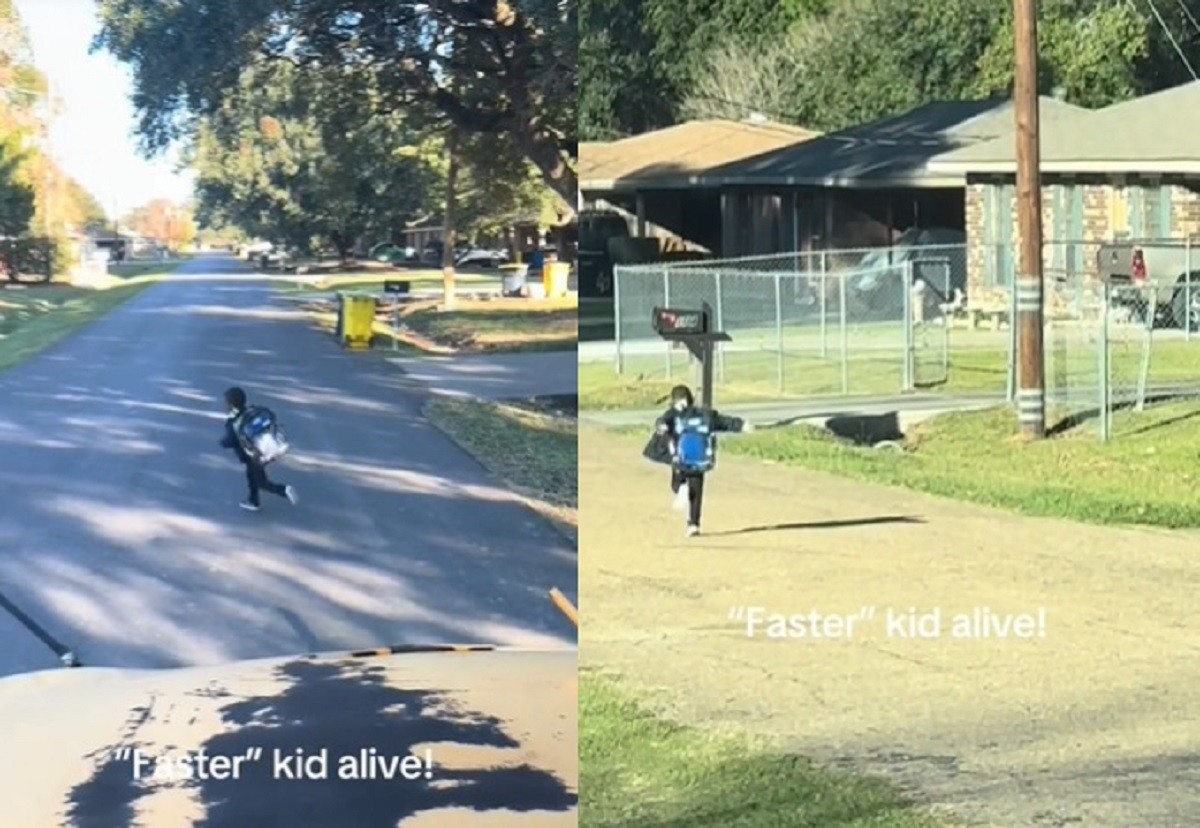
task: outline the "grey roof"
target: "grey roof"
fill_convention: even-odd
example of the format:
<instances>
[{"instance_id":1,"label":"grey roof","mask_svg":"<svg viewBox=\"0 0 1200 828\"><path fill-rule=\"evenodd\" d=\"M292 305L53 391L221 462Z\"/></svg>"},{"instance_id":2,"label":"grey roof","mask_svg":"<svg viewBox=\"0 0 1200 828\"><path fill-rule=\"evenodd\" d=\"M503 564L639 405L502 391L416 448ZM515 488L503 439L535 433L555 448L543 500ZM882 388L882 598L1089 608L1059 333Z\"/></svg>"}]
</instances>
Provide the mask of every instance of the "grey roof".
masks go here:
<instances>
[{"instance_id":1,"label":"grey roof","mask_svg":"<svg viewBox=\"0 0 1200 828\"><path fill-rule=\"evenodd\" d=\"M966 182L963 173L933 173L928 166L931 161L953 151L1003 136L1011 136L1016 128L1011 101L1004 98L978 101L952 101L931 103L897 116L836 132L744 161L728 164L705 173L697 183L760 186L824 186L857 188L904 187L960 187ZM1051 98L1042 98L1043 117L1054 119L1066 112L1080 112L1078 108Z\"/></svg>"},{"instance_id":2,"label":"grey roof","mask_svg":"<svg viewBox=\"0 0 1200 828\"><path fill-rule=\"evenodd\" d=\"M1055 119L1041 124L1040 163L1042 172L1117 173L1173 173L1200 174L1200 80L1096 110L1082 110L1070 117ZM937 160L934 168L943 173L1012 172L1015 168L1015 148L1012 140L993 140L952 152Z\"/></svg>"}]
</instances>

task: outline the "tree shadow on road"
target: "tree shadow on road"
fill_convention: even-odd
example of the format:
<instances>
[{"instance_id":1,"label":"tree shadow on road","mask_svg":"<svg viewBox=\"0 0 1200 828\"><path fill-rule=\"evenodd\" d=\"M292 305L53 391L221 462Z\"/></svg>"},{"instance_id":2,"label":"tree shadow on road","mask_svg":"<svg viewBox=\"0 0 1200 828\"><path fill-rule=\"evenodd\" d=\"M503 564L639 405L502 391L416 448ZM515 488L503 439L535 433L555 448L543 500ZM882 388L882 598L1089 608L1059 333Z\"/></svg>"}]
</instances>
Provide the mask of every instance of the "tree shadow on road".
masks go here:
<instances>
[{"instance_id":1,"label":"tree shadow on road","mask_svg":"<svg viewBox=\"0 0 1200 828\"><path fill-rule=\"evenodd\" d=\"M576 583L576 558L559 552L565 540L490 477L420 414L422 401L396 369L374 355L351 354L296 320L234 313L181 322L138 311L138 331L125 331L109 317L52 349L57 361L40 358L0 374L0 436L7 463L0 471L7 498L0 516L0 543L13 551L0 559L0 589L89 665L165 667L312 651L423 643L568 643L574 636L548 600L548 589ZM301 504L271 498L257 515L235 508L244 493L244 474L229 453L220 451L222 390L237 383L278 413L295 450L272 475L299 488Z\"/></svg>"},{"instance_id":2,"label":"tree shadow on road","mask_svg":"<svg viewBox=\"0 0 1200 828\"><path fill-rule=\"evenodd\" d=\"M810 530L851 528L876 525L897 524L925 524L925 519L911 516L875 516L861 518L798 522L748 527L740 529L705 533L709 537L716 537L763 533Z\"/></svg>"},{"instance_id":3,"label":"tree shadow on road","mask_svg":"<svg viewBox=\"0 0 1200 828\"><path fill-rule=\"evenodd\" d=\"M129 730L125 741L97 753L111 758L98 765L95 775L70 791L67 812L73 828L134 828L134 803L155 793L158 786L183 785L194 791L205 813L191 824L201 828L229 828L287 826L391 828L422 812L450 808L514 813L565 812L575 807L578 795L549 771L528 764L531 747L507 732L501 719L468 709L442 692L412 686L398 687L385 670L351 662L296 660L280 665L274 677L285 686L281 692L233 699L219 709L223 730L198 746L209 757L261 756L244 762L238 779L153 780L154 764L142 765L140 780L123 749L138 740L137 725ZM402 778L362 778L362 754L372 752L385 759L423 756L428 748L434 767L409 767ZM277 768L275 756L326 757L325 772L301 778L297 761ZM353 757L359 773L347 772L346 757ZM449 764L439 764L439 751Z\"/></svg>"}]
</instances>

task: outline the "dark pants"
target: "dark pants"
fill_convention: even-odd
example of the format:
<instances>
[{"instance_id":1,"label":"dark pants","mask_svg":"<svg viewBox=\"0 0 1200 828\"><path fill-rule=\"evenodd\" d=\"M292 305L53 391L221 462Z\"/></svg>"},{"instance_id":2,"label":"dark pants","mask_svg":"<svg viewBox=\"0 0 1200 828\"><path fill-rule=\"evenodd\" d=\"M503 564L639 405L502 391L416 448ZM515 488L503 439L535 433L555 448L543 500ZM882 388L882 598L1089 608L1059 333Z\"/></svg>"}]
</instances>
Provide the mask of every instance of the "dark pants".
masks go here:
<instances>
[{"instance_id":1,"label":"dark pants","mask_svg":"<svg viewBox=\"0 0 1200 828\"><path fill-rule=\"evenodd\" d=\"M249 502L256 506L260 505L260 490L282 497L286 496L286 486L270 481L264 466L251 461L246 464L246 475L249 493Z\"/></svg>"},{"instance_id":2,"label":"dark pants","mask_svg":"<svg viewBox=\"0 0 1200 828\"><path fill-rule=\"evenodd\" d=\"M704 479L704 474L687 474L677 469L672 469L671 490L677 493L683 485L689 484L689 525L700 526Z\"/></svg>"}]
</instances>

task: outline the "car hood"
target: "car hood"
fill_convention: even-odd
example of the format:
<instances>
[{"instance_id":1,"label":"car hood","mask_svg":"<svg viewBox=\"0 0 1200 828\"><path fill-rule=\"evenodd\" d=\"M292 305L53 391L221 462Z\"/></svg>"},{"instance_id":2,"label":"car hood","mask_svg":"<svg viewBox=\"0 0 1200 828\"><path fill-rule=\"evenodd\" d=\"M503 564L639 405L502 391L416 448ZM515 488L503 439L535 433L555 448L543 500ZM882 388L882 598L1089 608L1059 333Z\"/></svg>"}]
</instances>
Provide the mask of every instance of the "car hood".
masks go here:
<instances>
[{"instance_id":1,"label":"car hood","mask_svg":"<svg viewBox=\"0 0 1200 828\"><path fill-rule=\"evenodd\" d=\"M314 826L564 826L577 824L577 665L575 649L539 651L500 649L309 656L167 670L142 671L81 667L0 678L0 808L6 828L174 826Z\"/></svg>"}]
</instances>

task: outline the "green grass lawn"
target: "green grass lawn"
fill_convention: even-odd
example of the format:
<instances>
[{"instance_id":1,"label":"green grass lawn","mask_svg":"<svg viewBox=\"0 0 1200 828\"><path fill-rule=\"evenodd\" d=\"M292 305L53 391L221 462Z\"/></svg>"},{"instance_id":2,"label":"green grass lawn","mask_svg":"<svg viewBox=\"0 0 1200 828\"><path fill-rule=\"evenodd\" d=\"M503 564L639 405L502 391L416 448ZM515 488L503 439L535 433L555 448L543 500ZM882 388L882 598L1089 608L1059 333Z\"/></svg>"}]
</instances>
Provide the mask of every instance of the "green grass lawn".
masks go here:
<instances>
[{"instance_id":1,"label":"green grass lawn","mask_svg":"<svg viewBox=\"0 0 1200 828\"><path fill-rule=\"evenodd\" d=\"M615 330L613 315L612 299L581 298L579 307L580 341L607 341L613 339Z\"/></svg>"},{"instance_id":2,"label":"green grass lawn","mask_svg":"<svg viewBox=\"0 0 1200 828\"><path fill-rule=\"evenodd\" d=\"M904 451L898 452L853 446L816 428L797 426L772 428L722 441L723 452L908 488L1033 515L1060 517L1098 524L1142 524L1171 528L1200 527L1200 402L1189 401L1148 408L1144 413L1118 412L1114 418L1114 440L1102 444L1092 422L1065 429L1050 439L1029 443L1018 440L1015 414L1008 408L945 415L916 426L910 434ZM644 439L644 429L628 429L631 441Z\"/></svg>"},{"instance_id":3,"label":"green grass lawn","mask_svg":"<svg viewBox=\"0 0 1200 828\"><path fill-rule=\"evenodd\" d=\"M75 287L61 282L28 285L21 288L0 290L0 370L11 367L35 355L134 296L158 278L175 270L182 262L177 261L138 262L116 267L104 284L94 288Z\"/></svg>"},{"instance_id":4,"label":"green grass lawn","mask_svg":"<svg viewBox=\"0 0 1200 828\"><path fill-rule=\"evenodd\" d=\"M52 284L16 290L0 290L0 369L7 369L33 356L61 340L76 330L101 316L144 289L145 284L121 285L102 290L77 288Z\"/></svg>"},{"instance_id":5,"label":"green grass lawn","mask_svg":"<svg viewBox=\"0 0 1200 828\"><path fill-rule=\"evenodd\" d=\"M435 302L410 306L404 313L401 321L419 335L438 345L468 352L499 352L564 350L575 349L578 337L577 304L574 299L536 300L503 298L485 300L460 300L452 311L440 311Z\"/></svg>"},{"instance_id":6,"label":"green grass lawn","mask_svg":"<svg viewBox=\"0 0 1200 828\"><path fill-rule=\"evenodd\" d=\"M309 293L328 292L332 290L350 290L377 294L385 292L385 281L409 281L412 285L422 287L433 287L442 285L443 277L440 271L400 271L381 276L377 273L350 275L325 274L317 276L296 275L296 280L282 290ZM473 286L497 283L497 278L466 274L458 274L456 278L456 285Z\"/></svg>"},{"instance_id":7,"label":"green grass lawn","mask_svg":"<svg viewBox=\"0 0 1200 828\"><path fill-rule=\"evenodd\" d=\"M428 301L404 304L400 321L404 328L398 332L393 330L393 318L387 304L379 308L373 330L372 347L385 350L397 350L407 356L426 354L479 353L507 353L573 350L577 342L577 323L573 300L535 300L498 298L483 300L460 298L454 311L440 311L438 302ZM332 302L320 299L309 309L321 328L332 333L336 326L337 314Z\"/></svg>"},{"instance_id":8,"label":"green grass lawn","mask_svg":"<svg viewBox=\"0 0 1200 828\"><path fill-rule=\"evenodd\" d=\"M844 352L839 342L822 352L820 341L799 337L785 339L782 359L777 348L757 350L727 350L717 359L715 393L723 403L764 401L790 397L834 395L891 395L903 392L903 339L864 330L848 340L849 348ZM1006 333L951 331L947 341L944 333L925 332L914 342L913 379L917 389L935 389L949 393L1004 392L1008 383ZM613 410L652 407L676 382L696 383L696 371L685 351L672 351L668 362L666 349L658 354L626 357L621 375L611 362L590 362L579 365L580 407L590 410ZM1099 387L1100 345L1079 331L1053 331L1046 341L1046 378L1048 390ZM1153 341L1148 377L1149 385L1200 382L1200 336L1188 343L1172 332L1160 332ZM1130 330L1114 337L1110 349L1110 375L1115 388L1135 388L1143 357L1141 334Z\"/></svg>"},{"instance_id":9,"label":"green grass lawn","mask_svg":"<svg viewBox=\"0 0 1200 828\"><path fill-rule=\"evenodd\" d=\"M580 675L580 825L595 828L810 828L933 828L939 824L901 801L894 791L883 783L820 770L803 758L781 754L747 739L712 735L664 722L631 701L614 679L586 671Z\"/></svg>"},{"instance_id":10,"label":"green grass lawn","mask_svg":"<svg viewBox=\"0 0 1200 828\"><path fill-rule=\"evenodd\" d=\"M531 499L531 505L550 518L574 527L578 498L578 459L576 421L500 405L460 399L442 399L431 402L425 409L426 417L511 488Z\"/></svg>"}]
</instances>

